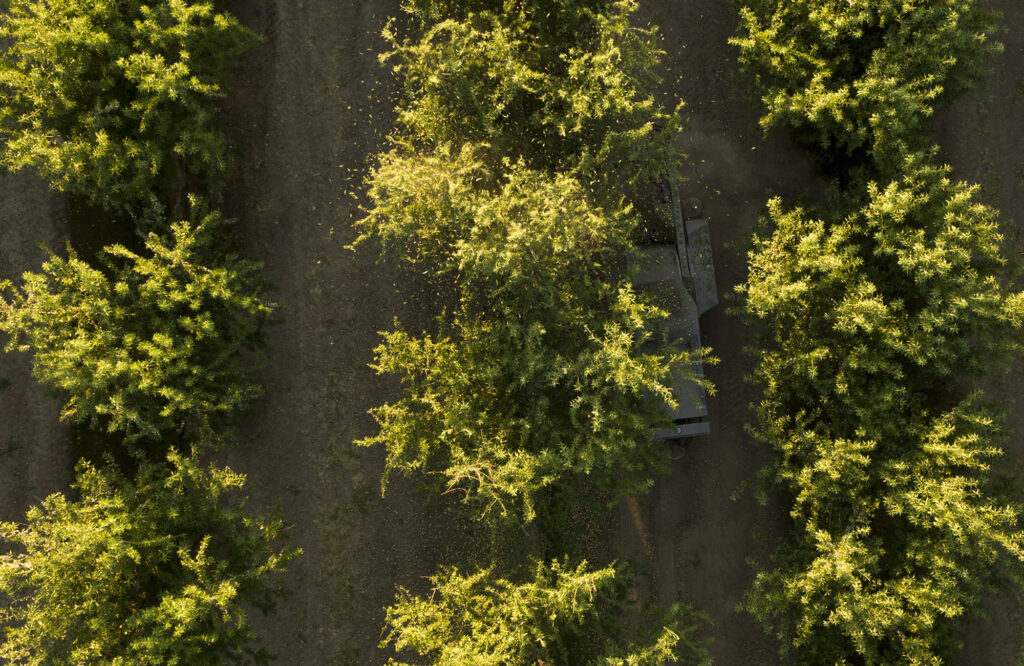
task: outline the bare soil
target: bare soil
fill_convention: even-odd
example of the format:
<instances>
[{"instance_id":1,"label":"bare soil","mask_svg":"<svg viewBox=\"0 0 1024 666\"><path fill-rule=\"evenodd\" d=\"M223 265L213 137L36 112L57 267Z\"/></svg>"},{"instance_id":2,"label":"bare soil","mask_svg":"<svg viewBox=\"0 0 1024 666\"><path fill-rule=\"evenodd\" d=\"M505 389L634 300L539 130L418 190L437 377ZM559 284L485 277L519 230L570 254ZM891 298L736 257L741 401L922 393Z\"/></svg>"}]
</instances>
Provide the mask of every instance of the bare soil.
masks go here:
<instances>
[{"instance_id":1,"label":"bare soil","mask_svg":"<svg viewBox=\"0 0 1024 666\"><path fill-rule=\"evenodd\" d=\"M942 158L955 167L954 177L980 185L979 199L1001 211L1006 256L1019 266L1024 259L1024 5L1018 0L1001 0L988 3L1003 12L1004 31L997 37L1004 45L1004 52L997 60L985 86L938 115L935 136ZM1024 663L1024 599L1019 593L994 596L989 603L991 617L970 621L965 631L963 653L959 663L968 666L999 666ZM1004 445L1006 456L1003 471L1024 479L1024 364L1018 362L1003 377L993 378L988 397L1007 408L1008 424L1012 432Z\"/></svg>"},{"instance_id":2,"label":"bare soil","mask_svg":"<svg viewBox=\"0 0 1024 666\"><path fill-rule=\"evenodd\" d=\"M490 538L449 510L452 498L438 498L399 478L380 496L381 451L355 448L353 442L374 430L366 409L396 396L397 385L369 369L373 348L396 316L414 329L428 324L435 295L418 279L367 247L351 250L364 176L391 125L396 85L389 69L378 64L383 26L397 11L398 0L225 0L224 6L265 37L264 44L244 61L225 106L226 120L237 154L227 209L276 286L281 322L270 330L271 361L260 373L267 392L249 419L241 444L224 457L247 476L254 506L279 509L292 524L289 540L306 551L287 574L291 597L259 625L279 665L380 664L388 657L379 647L384 606L393 599L396 584L420 591L438 565L477 562L491 552ZM753 577L747 558L763 559L786 522L781 506L760 506L749 493L736 492L767 461L767 452L743 432L755 391L743 381L755 360L743 350L754 342L749 331L727 311L733 287L745 279L744 239L771 192L789 199L819 194L824 186L811 161L779 133L764 137L756 126L758 112L736 73L734 51L726 44L736 25L729 3L720 0L652 1L643 4L642 18L660 25L667 57L663 94L667 102L687 100L688 129L682 138L690 158L682 195L701 198L712 227L721 306L702 318L703 339L723 361L707 370L718 391L709 401L712 435L694 441L649 495L619 507L591 538L607 556L648 561L640 592L663 601L686 600L711 616L714 661L728 666L778 664L777 647L749 617L734 610ZM997 0L1005 13L1005 49L987 88L940 114L935 135L958 177L982 184L981 197L1003 210L1010 255L1021 259L1024 194L1024 6L1013 0ZM37 387L23 354L0 356L0 416L9 426L0 444L0 517L16 520L30 504L69 482L72 459L67 431L57 424L58 403ZM35 180L24 176L0 178L0 278L11 278L42 263L37 239L59 248L67 231L63 204ZM1015 598L993 597L994 617L968 625L963 664L1012 664L1024 643L1021 606ZM992 383L1018 432L1024 432L1024 373L1013 367L1005 381ZM1007 443L1007 470L1024 462L1024 442L1016 436Z\"/></svg>"},{"instance_id":3,"label":"bare soil","mask_svg":"<svg viewBox=\"0 0 1024 666\"><path fill-rule=\"evenodd\" d=\"M50 494L64 489L72 477L72 461L69 432L58 421L60 402L49 394L31 377L31 358L25 353L0 354L0 423L4 423L4 432L0 436L0 520L19 520L24 518L25 510ZM24 271L37 271L47 256L41 244L55 251L62 251L68 231L66 207L60 198L48 191L46 185L32 174L0 176L0 280L17 280Z\"/></svg>"}]
</instances>

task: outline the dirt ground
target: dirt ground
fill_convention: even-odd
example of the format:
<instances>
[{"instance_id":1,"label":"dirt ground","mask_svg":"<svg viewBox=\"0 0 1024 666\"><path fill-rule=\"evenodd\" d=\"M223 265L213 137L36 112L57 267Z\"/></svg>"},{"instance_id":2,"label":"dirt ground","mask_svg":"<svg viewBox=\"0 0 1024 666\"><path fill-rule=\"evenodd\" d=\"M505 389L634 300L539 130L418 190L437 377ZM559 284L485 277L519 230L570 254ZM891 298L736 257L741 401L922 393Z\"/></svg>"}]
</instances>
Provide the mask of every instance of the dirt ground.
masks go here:
<instances>
[{"instance_id":1,"label":"dirt ground","mask_svg":"<svg viewBox=\"0 0 1024 666\"><path fill-rule=\"evenodd\" d=\"M287 574L291 596L260 628L279 665L380 664L387 656L378 646L383 610L399 584L419 590L438 564L470 563L488 551L487 539L410 483L398 481L380 498L381 451L356 449L351 442L373 431L366 409L394 396L397 386L367 368L379 335L397 317L415 327L427 322L431 300L416 277L377 259L372 248L348 251L366 168L390 127L395 83L378 61L381 28L397 10L397 0L226 0L222 5L266 37L262 46L245 60L224 107L237 157L227 208L278 289L280 323L270 331L271 361L260 373L267 392L227 462L248 476L254 506L279 509L292 524L290 542L306 551ZM777 664L777 645L735 607L752 579L747 559L766 556L784 521L779 506L760 507L748 493L732 497L766 460L767 452L743 433L754 391L742 380L753 362L742 350L753 338L724 304L702 318L702 334L723 362L707 371L719 390L709 403L713 434L695 442L648 496L618 509L608 523L608 556L650 558L646 590L662 601L687 600L712 617L715 662L727 666ZM712 223L719 290L723 297L744 277L743 239L770 192L790 198L822 189L811 162L779 134L764 138L756 127L757 111L735 73L734 54L726 42L736 25L728 1L644 2L642 18L660 25L666 57L665 100L687 100L688 129L682 139L691 158L683 195L700 197ZM1008 29L990 88L940 114L936 137L959 177L983 184L981 197L1003 210L1011 254L1020 259L1024 229L1019 213L1024 202L1024 7L1014 0L1000 0ZM0 517L15 520L30 505L69 481L72 460L66 431L56 424L57 403L32 382L24 355L0 355L0 416L9 427L0 445ZM59 248L67 228L62 203L29 177L0 177L0 279L37 267L44 255L35 245L39 239ZM1012 664L1022 643L1021 609L1014 599L994 598L994 618L969 624L963 665ZM1024 434L1024 375L1016 368L995 389L1010 408L1013 425ZM1009 465L1024 463L1024 442L1018 436L1007 443Z\"/></svg>"},{"instance_id":2,"label":"dirt ground","mask_svg":"<svg viewBox=\"0 0 1024 666\"><path fill-rule=\"evenodd\" d=\"M30 358L25 354L0 354L0 419L5 431L0 437L0 520L21 520L28 507L54 492L64 489L71 479L73 462L69 448L69 434L58 422L59 402L32 379ZM28 270L38 271L47 254L39 246L40 242L57 252L63 249L68 230L65 206L59 197L48 191L44 183L31 175L2 175L0 179L0 280L15 280Z\"/></svg>"},{"instance_id":3,"label":"dirt ground","mask_svg":"<svg viewBox=\"0 0 1024 666\"><path fill-rule=\"evenodd\" d=\"M943 158L955 167L955 177L980 185L979 199L1001 210L1007 257L1019 264L1024 258L1024 5L1018 0L1002 0L989 3L1003 12L1004 32L998 36L1005 48L988 80L988 85L939 115L936 130L936 139ZM964 636L965 646L960 663L966 666L999 666L1024 662L1024 598L1006 596L990 600L991 618L969 622ZM1013 432L1005 444L1007 469L1024 475L1024 364L1018 362L1004 377L992 382L991 395L1008 409L1008 423Z\"/></svg>"}]
</instances>

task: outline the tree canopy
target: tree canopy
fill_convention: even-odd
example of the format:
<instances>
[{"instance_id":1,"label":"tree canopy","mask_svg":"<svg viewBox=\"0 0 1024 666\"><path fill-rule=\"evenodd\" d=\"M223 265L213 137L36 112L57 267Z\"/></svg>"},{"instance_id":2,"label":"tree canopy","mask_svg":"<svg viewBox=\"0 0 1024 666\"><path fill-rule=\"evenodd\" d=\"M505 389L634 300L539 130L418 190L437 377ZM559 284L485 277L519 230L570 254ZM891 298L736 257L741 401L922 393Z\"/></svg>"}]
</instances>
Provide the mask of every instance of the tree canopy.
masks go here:
<instances>
[{"instance_id":1,"label":"tree canopy","mask_svg":"<svg viewBox=\"0 0 1024 666\"><path fill-rule=\"evenodd\" d=\"M113 468L79 464L74 487L81 499L54 494L29 511L26 525L0 524L0 536L9 549L0 559L0 590L10 602L0 608L0 622L5 633L0 652L5 664L80 666L84 664L132 665L264 663L267 656L251 646L257 637L247 616L252 608L270 612L282 592L279 578L285 563L298 553L292 549L278 549L272 544L283 528L279 518L251 515L238 495L245 479L229 470L199 465L193 457L171 452L165 462L143 463L132 481Z\"/></svg>"},{"instance_id":2,"label":"tree canopy","mask_svg":"<svg viewBox=\"0 0 1024 666\"><path fill-rule=\"evenodd\" d=\"M106 448L93 456L104 464L79 463L72 493L52 495L28 512L25 524L0 524L1 659L4 663L46 666L267 663L248 615L254 609L269 613L282 593L280 573L298 551L274 545L284 526L277 517L252 514L239 494L245 479L232 471L200 462L210 443L223 441L232 416L261 392L249 371L271 310L259 264L236 253L222 215L207 204L219 202L228 165L227 144L217 122L217 100L226 71L258 39L231 15L214 11L213 2L181 0L9 0L0 19L0 113L1 163L14 170L33 167L56 189L86 199L108 217L145 236L140 248L110 245L97 257L76 254L69 244L66 258L52 253L39 273L25 273L21 285L0 284L0 329L10 335L7 349L32 350L35 376L64 396L62 419L113 435L101 443L123 449Z\"/></svg>"},{"instance_id":3,"label":"tree canopy","mask_svg":"<svg viewBox=\"0 0 1024 666\"><path fill-rule=\"evenodd\" d=\"M369 200L357 243L372 240L426 277L442 296L433 329L416 335L398 322L375 351L376 371L401 378L400 397L371 410L379 430L358 443L386 448L384 485L392 472L427 472L464 497L479 517L529 521L575 480L594 479L612 494L645 490L668 460L664 445L653 440L653 428L667 420L659 401L674 402L668 373L690 374L700 355L654 336L665 313L631 288L631 261L643 221L625 201L631 189L672 176L683 157L674 142L680 116L659 106L649 91L660 57L654 29L634 27L635 1L411 0L385 33L394 49L381 60L392 63L403 87L396 130L368 180ZM519 582L502 577L493 566L467 575L446 567L431 579L431 595L420 598L403 589L388 612L383 647L393 647L401 659L438 664L616 664L705 663L707 652L695 635L701 623L681 605L641 627L632 627L621 609L625 587L614 568L569 567L567 560L536 564L532 579Z\"/></svg>"},{"instance_id":4,"label":"tree canopy","mask_svg":"<svg viewBox=\"0 0 1024 666\"><path fill-rule=\"evenodd\" d=\"M905 1L901 0L852 0L840 3L829 0L734 0L739 9L740 29L732 42L740 48L740 64L754 77L754 88L765 106L761 126L789 126L800 130L808 139L824 149L835 149L839 155L871 152L877 165L884 161L898 170L903 154L921 149L922 130L937 106L967 90L986 69L988 57L1003 47L992 39L997 14L982 7L978 0Z\"/></svg>"},{"instance_id":5,"label":"tree canopy","mask_svg":"<svg viewBox=\"0 0 1024 666\"><path fill-rule=\"evenodd\" d=\"M800 663L834 663L857 653L869 663L935 663L948 658L958 644L959 619L980 610L981 594L1007 574L1024 581L1024 551L1020 497L993 482L990 466L1001 457L999 412L975 395L962 397L959 390L1021 349L1024 294L1009 291L996 277L1003 262L994 211L972 199L975 188L948 180L948 168L935 167L922 155L906 164L904 176L884 187L870 183L866 202L849 214L825 212L825 221L800 208L786 210L778 199L769 202L768 235L755 237L745 292L747 310L765 322L772 347L763 353L755 376L764 391L754 432L777 452L774 464L765 472L790 498L794 529L770 570L760 572L746 607L778 632L788 654Z\"/></svg>"},{"instance_id":6,"label":"tree canopy","mask_svg":"<svg viewBox=\"0 0 1024 666\"><path fill-rule=\"evenodd\" d=\"M739 288L751 313L768 322L774 348L766 351L778 391L778 403L788 406L806 401L815 415L848 428L871 414L879 414L878 426L898 430L901 424L887 421L886 404L898 407L907 394L938 391L949 376L970 379L998 366L1020 348L1024 297L1001 282L1004 267L997 211L975 200L976 187L950 180L950 168L935 165L927 155L918 154L907 159L903 174L886 184L868 183L864 192L845 196L837 206L815 213L799 208L787 210L779 198L771 200L762 231L754 236L747 282ZM864 399L849 412L839 409L838 400ZM901 394L887 398L877 387L891 386Z\"/></svg>"},{"instance_id":7,"label":"tree canopy","mask_svg":"<svg viewBox=\"0 0 1024 666\"><path fill-rule=\"evenodd\" d=\"M666 383L666 368L688 365L694 354L666 346L660 354L641 354L636 350L663 312L645 302L614 276L628 250L633 221L628 211L604 211L589 202L577 179L514 167L499 193L472 187L483 167L464 152L448 160L423 159L413 174L404 160L401 174L380 175L370 196L380 202L369 218L383 242L395 240L408 260L429 265L440 277L452 277L459 286L459 304L440 318L437 335L412 336L401 329L388 333L377 351L376 369L403 377L406 389L401 400L373 409L381 431L361 443L387 446L388 470L441 469L449 485L491 507L531 517L534 493L567 474L592 474L625 490L646 489L652 472L664 466L662 451L651 446L651 427L663 417L651 395L674 401Z\"/></svg>"},{"instance_id":8,"label":"tree canopy","mask_svg":"<svg viewBox=\"0 0 1024 666\"><path fill-rule=\"evenodd\" d=\"M631 184L658 179L670 174L683 157L673 142L680 123L678 113L661 108L651 93L662 53L657 47L656 30L632 25L637 6L635 0L617 0L613 2L530 0L526 2L414 2L406 7L418 27L403 39L397 29L387 31L395 49L382 58L392 63L403 85L404 99L399 106L394 155L436 154L469 143L495 177L500 177L508 160L542 170L577 174L582 182L601 186L588 188L593 196L608 190L618 193Z\"/></svg>"},{"instance_id":9,"label":"tree canopy","mask_svg":"<svg viewBox=\"0 0 1024 666\"><path fill-rule=\"evenodd\" d=\"M752 432L773 448L774 458L762 474L787 500L793 525L770 566L760 571L743 605L779 637L785 660L795 663L925 664L946 662L957 652L963 618L980 612L983 593L1008 580L1024 583L1023 495L1019 486L1002 482L993 470L1002 455L1001 409L985 401L979 382L989 373L1003 369L1024 344L1024 293L1015 292L1004 256L997 212L977 200L977 187L951 180L949 167L938 165L924 130L937 105L966 90L985 69L985 57L1001 48L990 40L996 17L973 0L926 2L852 2L752 0L739 2L741 25L735 43L765 105L762 125L794 128L844 166L829 203L818 207L790 207L772 198L748 254L749 278L739 287L748 316L763 323L764 346L754 378L763 390Z\"/></svg>"},{"instance_id":10,"label":"tree canopy","mask_svg":"<svg viewBox=\"0 0 1024 666\"><path fill-rule=\"evenodd\" d=\"M216 97L221 96L223 79L240 54L254 46L257 38L231 15L215 11L212 2L183 0L12 0L0 20L0 38L8 42L0 57L0 136L5 140L0 162L14 170L35 166L55 189L83 196L115 213L158 218L174 209L177 190L207 195L222 182L228 167L226 139L218 127Z\"/></svg>"},{"instance_id":11,"label":"tree canopy","mask_svg":"<svg viewBox=\"0 0 1024 666\"><path fill-rule=\"evenodd\" d=\"M679 116L660 107L647 90L660 57L653 30L632 27L635 2L561 3L533 0L522 3L410 3L411 36L399 37L397 26L387 33L396 47L390 55L406 89L392 146L370 176L368 215L361 221L362 240L373 239L434 278L458 302L446 304L433 332L415 336L401 328L389 333L376 351L376 369L401 376L405 389L401 399L372 410L381 430L360 443L387 447L387 470L441 472L448 488L461 490L483 515L497 507L500 514L532 519L535 493L569 475L592 475L623 493L647 488L653 473L664 468L666 451L652 440L652 428L665 418L656 407L658 396L673 401L667 382L672 369L685 373L698 355L662 344L656 354L638 352L664 314L629 287L628 261L642 221L622 199L629 187L670 175L682 157L672 140Z\"/></svg>"},{"instance_id":12,"label":"tree canopy","mask_svg":"<svg viewBox=\"0 0 1024 666\"><path fill-rule=\"evenodd\" d=\"M150 234L141 255L120 246L107 246L104 270L90 266L69 248L67 259L52 254L40 273L25 273L21 287L5 285L5 297L0 303L0 328L11 336L7 349L32 350L35 376L66 395L61 418L123 435L126 442L196 441L208 438L232 414L261 392L250 375L250 361L244 355L262 345L262 329L272 311L259 276L260 263L232 254L222 255L224 222L217 212L207 213L197 206L195 222L177 222L166 235Z\"/></svg>"},{"instance_id":13,"label":"tree canopy","mask_svg":"<svg viewBox=\"0 0 1024 666\"><path fill-rule=\"evenodd\" d=\"M536 563L532 579L519 583L496 576L492 568L466 575L451 567L430 578L432 589L429 597L414 596L401 588L395 604L387 609L387 633L381 647L393 646L400 656L412 653L439 666L494 664L601 664L607 666L652 666L666 663L711 664L704 642L691 636L705 621L679 605L647 619L646 626L631 627L621 621L625 588L622 575L613 567L593 570L584 562L574 568L556 560L549 563Z\"/></svg>"}]
</instances>

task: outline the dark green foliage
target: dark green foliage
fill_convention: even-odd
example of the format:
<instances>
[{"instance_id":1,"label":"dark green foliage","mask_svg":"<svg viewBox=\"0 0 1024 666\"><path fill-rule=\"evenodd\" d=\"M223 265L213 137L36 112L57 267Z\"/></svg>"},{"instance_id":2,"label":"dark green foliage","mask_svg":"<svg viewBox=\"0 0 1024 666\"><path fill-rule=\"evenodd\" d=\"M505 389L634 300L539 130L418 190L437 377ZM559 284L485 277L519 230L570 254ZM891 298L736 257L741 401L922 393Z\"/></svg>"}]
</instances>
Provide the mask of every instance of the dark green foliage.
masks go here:
<instances>
[{"instance_id":1,"label":"dark green foliage","mask_svg":"<svg viewBox=\"0 0 1024 666\"><path fill-rule=\"evenodd\" d=\"M26 273L21 288L7 287L7 298L0 302L0 328L12 336L7 349L33 350L35 375L67 396L61 418L122 434L128 442L202 440L261 391L250 376L251 360L242 358L243 352L260 346L261 332L271 310L261 287L260 263L230 254L223 257L220 215L197 213L196 223L176 222L167 236L149 235L144 255L136 254L118 245L106 248L105 271L93 268L70 251L67 260L52 254L40 274Z\"/></svg>"},{"instance_id":2,"label":"dark green foliage","mask_svg":"<svg viewBox=\"0 0 1024 666\"><path fill-rule=\"evenodd\" d=\"M130 666L179 664L200 666L267 661L253 646L256 637L247 616L248 609L271 610L281 593L279 577L283 566L297 551L272 545L283 529L279 519L254 516L244 509L244 501L236 497L244 478L228 470L202 466L193 460L172 452L166 463L144 463L133 482L110 469L98 469L84 463L79 466L75 488L83 498L76 502L61 494L52 495L28 513L26 525L2 524L0 534L13 550L0 558L0 590L10 601L0 612L5 635L0 650L4 663L46 666L101 664Z\"/></svg>"},{"instance_id":3,"label":"dark green foliage","mask_svg":"<svg viewBox=\"0 0 1024 666\"><path fill-rule=\"evenodd\" d=\"M903 153L922 148L922 131L937 105L963 92L978 78L987 57L1003 47L989 39L995 28L995 13L982 9L978 0L735 0L740 12L740 33L731 41L740 48L740 63L754 76L756 90L765 104L764 127L785 125L800 129L808 139L826 149L849 153L871 151L875 161L898 169Z\"/></svg>"},{"instance_id":4,"label":"dark green foliage","mask_svg":"<svg viewBox=\"0 0 1024 666\"><path fill-rule=\"evenodd\" d=\"M665 462L665 450L651 438L651 427L664 419L651 396L672 399L666 384L669 368L687 368L692 355L665 347L657 354L640 354L637 349L664 313L640 300L629 287L626 263L640 220L621 200L628 186L671 173L681 157L671 141L679 118L660 109L645 91L659 57L652 31L630 27L635 3L554 3L540 1L476 6L421 3L408 6L421 31L396 45L397 71L402 75L408 97L399 108L399 132L370 179L370 204L361 239L373 238L434 277L459 299L439 320L436 335L412 336L400 330L387 335L377 351L376 369L401 376L406 388L401 400L372 410L382 429L360 443L386 446L389 470L441 472L448 488L460 490L485 514L492 509L531 520L536 491L571 475L592 475L623 493L644 489Z\"/></svg>"},{"instance_id":5,"label":"dark green foliage","mask_svg":"<svg viewBox=\"0 0 1024 666\"><path fill-rule=\"evenodd\" d=\"M0 38L10 41L0 60L0 133L6 141L1 160L9 169L36 167L55 188L83 196L113 212L160 218L181 191L208 194L219 185L227 171L226 143L216 121L216 98L222 95L221 82L240 54L256 45L256 37L229 15L215 12L212 3L180 0L12 0L0 23Z\"/></svg>"},{"instance_id":6,"label":"dark green foliage","mask_svg":"<svg viewBox=\"0 0 1024 666\"><path fill-rule=\"evenodd\" d=\"M423 657L415 662L442 666L493 664L600 664L608 666L638 666L670 663L689 664L710 664L704 641L692 637L706 620L680 605L650 618L646 625L628 628L621 620L626 589L622 577L613 567L590 571L585 562L574 568L554 560L549 564L537 563L532 579L519 584L496 576L491 568L465 576L452 567L431 578L432 592L428 598L416 597L401 589L396 604L387 609L388 633L381 647L392 645L399 654L413 653Z\"/></svg>"}]
</instances>

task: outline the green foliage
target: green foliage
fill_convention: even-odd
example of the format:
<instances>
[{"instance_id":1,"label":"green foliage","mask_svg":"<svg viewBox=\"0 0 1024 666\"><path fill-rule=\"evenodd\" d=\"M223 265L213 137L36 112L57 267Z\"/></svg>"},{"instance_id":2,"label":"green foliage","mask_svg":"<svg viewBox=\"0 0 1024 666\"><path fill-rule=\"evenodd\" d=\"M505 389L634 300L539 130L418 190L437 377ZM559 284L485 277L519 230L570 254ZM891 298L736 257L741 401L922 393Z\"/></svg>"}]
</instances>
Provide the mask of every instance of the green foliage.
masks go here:
<instances>
[{"instance_id":1,"label":"green foliage","mask_svg":"<svg viewBox=\"0 0 1024 666\"><path fill-rule=\"evenodd\" d=\"M628 631L624 625L611 621L623 612L622 601L626 589L613 567L590 571L585 562L574 568L554 560L551 564L537 563L533 579L519 584L496 576L491 568L465 576L452 567L431 578L432 592L428 598L416 597L401 588L395 605L387 609L388 633L380 647L392 645L399 654L413 652L437 665L528 664L602 664L610 666L637 666L669 663L710 664L704 641L693 636L705 621L680 605L659 616L648 626Z\"/></svg>"},{"instance_id":2,"label":"green foliage","mask_svg":"<svg viewBox=\"0 0 1024 666\"><path fill-rule=\"evenodd\" d=\"M577 180L564 174L551 177L518 165L511 167L505 185L496 192L474 187L487 171L467 148L457 155L382 163L370 194L374 207L364 224L386 244L395 243L405 258L457 283L461 302L439 320L440 335L414 337L400 330L388 334L376 353L376 369L402 377L406 388L401 400L372 410L381 430L360 444L383 444L388 450L387 471L424 468L444 474L448 486L482 503L484 514L494 507L532 519L535 492L569 474L592 474L624 493L647 488L652 473L665 467L665 448L651 439L651 427L664 418L650 395L673 401L666 383L667 368L686 368L696 354L665 347L657 354L641 354L638 348L663 312L647 304L617 278L615 266L628 252L633 220L625 210L606 211L590 203Z\"/></svg>"},{"instance_id":3,"label":"green foliage","mask_svg":"<svg viewBox=\"0 0 1024 666\"><path fill-rule=\"evenodd\" d=\"M809 403L823 419L849 427L872 414L879 414L879 427L900 428L880 412L887 404L899 408L901 397L880 394L877 387L890 382L901 395L930 390L949 376L969 377L997 367L1022 345L1018 326L1024 319L1024 296L1008 292L999 280L1002 266L996 211L973 200L977 188L948 180L949 168L932 165L924 154L907 159L902 176L883 187L868 183L866 198L852 214L815 219L801 209L785 211L777 198L768 204L770 236L756 236L749 258L749 279L741 288L748 312L767 322L777 348L764 356L771 369L764 377L764 385L780 392L772 401L787 406ZM836 402L851 400L856 396L865 401L849 411L839 410Z\"/></svg>"},{"instance_id":4,"label":"green foliage","mask_svg":"<svg viewBox=\"0 0 1024 666\"><path fill-rule=\"evenodd\" d=\"M977 188L949 181L949 168L932 165L923 129L937 106L964 92L983 73L985 57L1003 48L990 40L997 17L974 0L917 1L739 0L740 34L733 40L766 108L761 125L793 127L834 156L847 189L823 216L769 202L767 227L755 237L743 292L748 315L764 322L770 348L763 352L755 378L764 391L753 432L775 450L774 463L762 473L790 498L793 529L771 568L760 572L744 606L779 636L787 663L944 664L956 652L962 618L979 612L981 594L1007 578L1024 583L1024 549L1019 491L994 484L990 467L1000 459L1000 412L971 390L986 373L1000 369L1023 346L1024 296L1006 288L997 213L973 200Z\"/></svg>"},{"instance_id":5,"label":"green foliage","mask_svg":"<svg viewBox=\"0 0 1024 666\"><path fill-rule=\"evenodd\" d=\"M522 3L412 3L407 7L421 31L404 42L391 35L408 97L399 109L399 132L370 178L370 202L360 241L373 238L440 282L459 302L439 317L436 334L415 337L398 328L376 351L376 369L401 376L406 389L401 400L372 410L381 430L359 443L387 448L387 472L422 469L442 475L447 488L463 492L481 511L532 519L536 492L569 475L593 475L623 493L647 488L651 474L664 468L666 452L651 438L651 428L664 419L651 396L673 400L666 383L670 369L685 370L696 355L663 345L657 354L641 354L639 347L664 313L644 302L630 289L625 265L640 220L620 197L627 186L670 173L681 157L671 141L679 117L663 112L644 91L659 57L652 31L629 26L636 3L553 3L542 0Z\"/></svg>"},{"instance_id":6,"label":"green foliage","mask_svg":"<svg viewBox=\"0 0 1024 666\"><path fill-rule=\"evenodd\" d=\"M768 235L757 235L749 257L750 275L742 289L748 314L765 322L773 347L763 353L755 376L764 391L754 432L776 451L776 460L766 473L792 500L793 533L771 569L760 573L745 607L777 632L792 663L839 663L857 653L866 663L943 663L958 646L959 619L980 609L980 594L998 581L1001 570L1024 581L1024 544L1018 500L993 488L989 465L1000 458L998 414L974 397L961 399L958 391L988 371L999 368L1023 344L1024 294L1012 293L1001 284L1000 236L994 211L972 200L976 188L948 180L948 167L936 167L919 154L906 160L902 175L883 187L871 183L853 213L816 219L803 209L785 210L778 199L769 203Z\"/></svg>"},{"instance_id":7,"label":"green foliage","mask_svg":"<svg viewBox=\"0 0 1024 666\"><path fill-rule=\"evenodd\" d=\"M84 463L79 465L75 487L82 499L75 501L57 493L27 513L27 525L2 524L0 534L13 549L0 558L0 588L10 601L0 612L5 635L0 650L4 663L47 666L175 664L206 665L265 662L267 656L252 647L256 637L246 614L249 608L270 611L281 593L279 576L286 561L298 554L293 548L275 549L272 544L283 528L279 519L252 516L237 495L244 478L228 470L203 466L172 451L166 463L144 463L133 482L110 469L98 469Z\"/></svg>"},{"instance_id":8,"label":"green foliage","mask_svg":"<svg viewBox=\"0 0 1024 666\"><path fill-rule=\"evenodd\" d=\"M220 83L239 55L256 44L256 36L227 14L215 12L211 2L126 0L13 0L0 21L0 38L9 41L0 58L0 134L7 141L0 160L12 170L35 166L56 189L84 196L112 212L160 217L175 187L198 193L219 186L227 170L225 138L217 127L215 98L222 95Z\"/></svg>"},{"instance_id":9,"label":"green foliage","mask_svg":"<svg viewBox=\"0 0 1024 666\"><path fill-rule=\"evenodd\" d=\"M628 267L641 220L623 201L632 187L672 175L682 157L674 145L679 113L664 111L647 91L660 56L654 30L632 27L635 1L411 0L405 4L408 22L385 31L395 49L381 59L392 62L404 85L396 133L369 180L369 203L359 242L373 239L432 280L446 299L434 331L413 336L397 324L375 351L377 372L400 376L404 389L399 399L371 410L380 430L357 443L386 447L385 487L393 471L435 474L448 492L460 492L480 515L532 520L547 488L590 477L612 492L643 491L668 460L663 444L653 441L652 428L666 420L658 402L675 400L667 384L670 370L685 374L699 355L658 340L639 351L666 314L632 291ZM449 568L432 578L433 592L428 600L401 591L397 603L387 610L388 633L382 645L418 655L422 664L510 664L545 663L658 664L679 659L703 663L707 656L702 641L691 638L699 623L681 606L635 632L639 645L631 645L621 615L622 588L612 568L593 571L556 562L537 565L533 581L519 584L496 576L492 568L467 576Z\"/></svg>"},{"instance_id":10,"label":"green foliage","mask_svg":"<svg viewBox=\"0 0 1024 666\"><path fill-rule=\"evenodd\" d=\"M736 0L740 16L739 34L731 41L740 48L740 62L752 75L766 110L761 122L764 127L787 126L801 129L811 141L826 149L836 148L849 154L862 149L872 152L876 162L898 167L903 152L919 149L924 122L932 116L936 105L963 92L980 76L986 58L1003 47L989 39L995 28L995 13L982 9L978 0L843 0Z\"/></svg>"},{"instance_id":11,"label":"green foliage","mask_svg":"<svg viewBox=\"0 0 1024 666\"><path fill-rule=\"evenodd\" d=\"M225 419L261 392L249 375L249 362L240 355L261 345L261 330L272 308L263 295L258 262L223 253L224 238L217 233L224 223L217 213L197 213L198 223L175 222L168 236L149 235L143 256L117 245L106 248L105 271L93 268L70 251L67 260L52 254L40 274L25 273L20 289L7 285L7 298L0 302L0 328L12 336L7 349L33 350L36 377L67 395L61 418L123 434L128 442L206 440Z\"/></svg>"},{"instance_id":12,"label":"green foliage","mask_svg":"<svg viewBox=\"0 0 1024 666\"><path fill-rule=\"evenodd\" d=\"M672 142L679 125L678 114L663 111L649 93L662 52L657 49L655 30L632 27L630 20L637 8L634 0L618 0L610 3L531 0L525 2L413 3L406 9L423 21L414 37L403 41L388 31L396 49L383 58L398 61L394 68L403 80L406 99L399 109L396 154L436 154L467 143L474 145L482 161L497 173L506 160L523 161L533 168L577 174L583 182L597 181L615 190L626 184L654 180L669 174L681 158Z\"/></svg>"},{"instance_id":13,"label":"green foliage","mask_svg":"<svg viewBox=\"0 0 1024 666\"><path fill-rule=\"evenodd\" d=\"M995 444L1000 434L989 411L969 400L939 416L909 415L903 419L899 442L884 441L871 431L844 439L819 422L788 426L785 441L772 441L790 454L778 471L794 496L795 531L777 554L773 569L760 572L744 606L779 636L787 663L842 663L856 655L867 664L945 664L958 650L962 617L980 612L982 593L992 590L1006 572L1019 583L1024 581L1024 534L1021 530L1021 504L991 488L988 466L1002 455Z\"/></svg>"},{"instance_id":14,"label":"green foliage","mask_svg":"<svg viewBox=\"0 0 1024 666\"><path fill-rule=\"evenodd\" d=\"M247 615L253 608L270 613L283 590L279 577L298 550L273 546L284 526L278 518L251 515L238 495L245 479L229 470L201 466L194 457L221 438L232 414L260 393L242 356L262 345L261 329L271 313L258 263L224 250L231 245L218 212L209 213L192 195L218 198L228 166L226 141L215 120L221 81L239 55L256 44L257 37L210 2L183 0L9 0L0 21L0 136L4 141L0 162L12 169L35 168L58 190L81 196L117 220L133 219L141 230L152 229L140 254L119 245L105 247L97 267L80 259L69 246L67 259L51 254L41 273L25 273L22 286L1 285L0 328L11 336L7 349L33 350L35 376L66 396L61 418L119 435L136 458L116 457L134 471L127 477L110 462L102 469L80 462L74 487L81 499L55 494L28 512L26 525L0 524L6 552L0 556L0 623L4 632L0 655L4 663L46 666L267 663ZM166 225L190 204L192 221ZM178 447L192 448L193 458L177 454Z\"/></svg>"}]
</instances>

